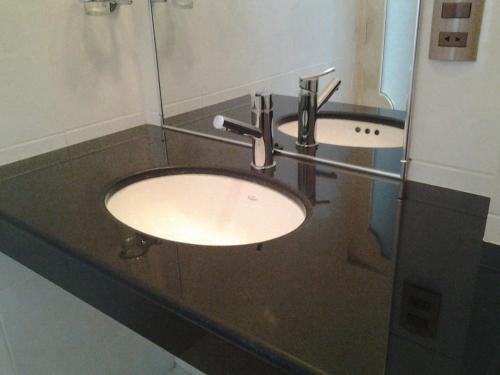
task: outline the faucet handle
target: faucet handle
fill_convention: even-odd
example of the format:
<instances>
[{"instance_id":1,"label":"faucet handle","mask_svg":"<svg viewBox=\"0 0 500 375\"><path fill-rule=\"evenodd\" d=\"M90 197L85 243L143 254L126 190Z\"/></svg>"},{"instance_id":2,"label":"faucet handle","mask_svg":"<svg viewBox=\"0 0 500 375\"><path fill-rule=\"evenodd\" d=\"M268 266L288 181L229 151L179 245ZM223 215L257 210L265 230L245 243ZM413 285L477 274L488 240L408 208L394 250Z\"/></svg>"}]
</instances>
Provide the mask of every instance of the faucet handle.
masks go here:
<instances>
[{"instance_id":1,"label":"faucet handle","mask_svg":"<svg viewBox=\"0 0 500 375\"><path fill-rule=\"evenodd\" d=\"M331 67L318 74L309 76L304 76L300 77L300 87L306 95L317 94L319 89L319 78L323 77L336 71L336 67ZM338 79L334 78L325 88L318 98L318 104L317 108L320 109L340 87L341 81Z\"/></svg>"},{"instance_id":2,"label":"faucet handle","mask_svg":"<svg viewBox=\"0 0 500 375\"><path fill-rule=\"evenodd\" d=\"M261 138L262 134L261 130L254 126L241 121L226 117L221 115L216 115L213 120L213 124L214 128L220 130L224 130L238 134L246 136L250 136L256 138Z\"/></svg>"},{"instance_id":3,"label":"faucet handle","mask_svg":"<svg viewBox=\"0 0 500 375\"><path fill-rule=\"evenodd\" d=\"M244 122L219 115L214 118L213 125L216 129L224 130L252 138L253 160L251 166L257 170L265 170L275 168L275 163L273 159L274 145L273 141L272 128L273 121L272 94L265 92L255 94L252 98L252 124L248 124Z\"/></svg>"},{"instance_id":4,"label":"faucet handle","mask_svg":"<svg viewBox=\"0 0 500 375\"><path fill-rule=\"evenodd\" d=\"M327 69L320 73L315 75L305 76L301 76L300 78L301 88L303 83L317 82L319 79L320 78L327 75L332 73L336 71L336 69L335 67L331 67Z\"/></svg>"}]
</instances>

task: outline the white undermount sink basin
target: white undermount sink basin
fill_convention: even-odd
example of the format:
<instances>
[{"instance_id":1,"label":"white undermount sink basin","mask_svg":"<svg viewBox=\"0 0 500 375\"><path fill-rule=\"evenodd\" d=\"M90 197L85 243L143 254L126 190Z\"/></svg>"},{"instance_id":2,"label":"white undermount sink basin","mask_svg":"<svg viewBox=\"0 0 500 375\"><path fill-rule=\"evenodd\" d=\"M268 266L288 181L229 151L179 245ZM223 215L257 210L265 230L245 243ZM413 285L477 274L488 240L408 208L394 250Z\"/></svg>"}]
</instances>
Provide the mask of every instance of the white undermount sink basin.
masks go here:
<instances>
[{"instance_id":1,"label":"white undermount sink basin","mask_svg":"<svg viewBox=\"0 0 500 375\"><path fill-rule=\"evenodd\" d=\"M181 168L171 168L146 172L136 175L117 184L106 197L106 206L110 213L119 221L140 232L163 239L190 244L213 246L227 246L260 243L288 234L300 226L306 218L307 212L306 205L298 193L269 179L258 178L242 173L224 170Z\"/></svg>"},{"instance_id":2,"label":"white undermount sink basin","mask_svg":"<svg viewBox=\"0 0 500 375\"><path fill-rule=\"evenodd\" d=\"M399 148L403 146L404 138L404 133L403 129L391 126L379 124L371 122L343 119L325 118L317 119L316 128L316 141L321 144L328 144L342 146L366 148ZM298 120L284 123L278 126L278 130L287 135L297 138L298 132Z\"/></svg>"}]
</instances>

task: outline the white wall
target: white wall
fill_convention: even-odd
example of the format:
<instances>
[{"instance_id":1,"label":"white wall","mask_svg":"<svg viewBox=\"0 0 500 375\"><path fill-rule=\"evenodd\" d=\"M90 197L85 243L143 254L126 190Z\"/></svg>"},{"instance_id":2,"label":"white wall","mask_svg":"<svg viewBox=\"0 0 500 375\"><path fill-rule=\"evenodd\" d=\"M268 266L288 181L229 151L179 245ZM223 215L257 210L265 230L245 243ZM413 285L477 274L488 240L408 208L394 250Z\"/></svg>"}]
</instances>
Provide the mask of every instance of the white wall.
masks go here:
<instances>
[{"instance_id":1,"label":"white wall","mask_svg":"<svg viewBox=\"0 0 500 375\"><path fill-rule=\"evenodd\" d=\"M499 126L500 78L499 68L500 54L500 1L486 1L479 50L478 60L474 62L453 62L430 60L428 54L433 6L432 1L423 1L422 8L421 27L416 70L416 82L412 121L410 153L412 159L408 179L494 198L491 204L485 237L485 241L500 243L500 130Z\"/></svg>"},{"instance_id":2,"label":"white wall","mask_svg":"<svg viewBox=\"0 0 500 375\"><path fill-rule=\"evenodd\" d=\"M318 72L330 65L337 66L337 75L344 81L336 100L352 102L352 80L354 65L358 1L330 0L252 0L196 0L193 10L183 10L164 4L155 4L155 14L163 97L168 116L247 94L266 87L276 93L298 95L298 79L300 75Z\"/></svg>"},{"instance_id":3,"label":"white wall","mask_svg":"<svg viewBox=\"0 0 500 375\"><path fill-rule=\"evenodd\" d=\"M146 0L138 0L131 6L123 7L114 15L103 17L91 17L84 14L82 4L76 0L24 1L0 1L0 165L4 164L141 124L154 115L151 94L143 95L155 91L151 78L151 46L143 43L137 48L139 40L146 40L151 36L148 32L147 4Z\"/></svg>"},{"instance_id":4,"label":"white wall","mask_svg":"<svg viewBox=\"0 0 500 375\"><path fill-rule=\"evenodd\" d=\"M500 133L499 127L500 77L499 71L500 51L500 2L494 0L486 2L480 42L478 60L474 62L453 62L430 60L428 54L433 6L433 1L423 1L420 37L416 70L416 83L412 122L410 154L412 161L409 171L409 179L453 189L490 197L494 187L494 177L497 171Z\"/></svg>"}]
</instances>

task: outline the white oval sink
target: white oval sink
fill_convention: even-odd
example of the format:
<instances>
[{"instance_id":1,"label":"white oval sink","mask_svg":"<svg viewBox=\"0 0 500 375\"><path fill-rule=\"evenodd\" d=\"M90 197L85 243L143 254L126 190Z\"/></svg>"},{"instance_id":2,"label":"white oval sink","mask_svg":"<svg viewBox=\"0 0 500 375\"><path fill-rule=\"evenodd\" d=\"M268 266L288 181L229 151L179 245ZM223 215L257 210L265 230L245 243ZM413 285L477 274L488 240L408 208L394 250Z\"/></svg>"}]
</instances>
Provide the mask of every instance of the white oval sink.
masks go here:
<instances>
[{"instance_id":1,"label":"white oval sink","mask_svg":"<svg viewBox=\"0 0 500 375\"><path fill-rule=\"evenodd\" d=\"M288 234L300 226L305 220L307 211L306 206L298 194L278 183L233 172L224 172L208 169L178 169L174 168L147 172L142 175L132 176L131 182L123 181L109 193L106 199L106 207L116 219L137 231L166 240L199 245L218 246L243 245L264 242Z\"/></svg>"},{"instance_id":2,"label":"white oval sink","mask_svg":"<svg viewBox=\"0 0 500 375\"><path fill-rule=\"evenodd\" d=\"M316 139L318 143L328 144L342 146L366 148L399 148L403 146L404 138L404 130L396 127L369 122L344 119L325 118L317 119L316 128ZM278 130L287 135L297 138L298 132L298 121L296 120L278 125Z\"/></svg>"}]
</instances>

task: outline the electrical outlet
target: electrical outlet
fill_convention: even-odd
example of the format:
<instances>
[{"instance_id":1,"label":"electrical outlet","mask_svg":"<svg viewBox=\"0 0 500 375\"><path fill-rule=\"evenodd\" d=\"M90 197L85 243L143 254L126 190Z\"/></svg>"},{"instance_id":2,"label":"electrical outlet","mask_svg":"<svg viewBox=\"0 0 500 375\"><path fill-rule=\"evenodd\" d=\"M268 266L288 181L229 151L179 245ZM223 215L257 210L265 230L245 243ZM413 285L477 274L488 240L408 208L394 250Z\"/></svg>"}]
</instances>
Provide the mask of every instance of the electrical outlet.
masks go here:
<instances>
[{"instance_id":1,"label":"electrical outlet","mask_svg":"<svg viewBox=\"0 0 500 375\"><path fill-rule=\"evenodd\" d=\"M454 61L475 61L477 58L482 19L484 11L485 0L429 0L429 2L434 1L434 7L432 21L431 39L429 49L429 57L432 59Z\"/></svg>"},{"instance_id":2,"label":"electrical outlet","mask_svg":"<svg viewBox=\"0 0 500 375\"><path fill-rule=\"evenodd\" d=\"M439 32L439 40L438 45L441 47L452 47L465 48L467 47L468 33L464 32Z\"/></svg>"},{"instance_id":3,"label":"electrical outlet","mask_svg":"<svg viewBox=\"0 0 500 375\"><path fill-rule=\"evenodd\" d=\"M408 331L421 337L432 338L436 337L437 333L440 312L441 302L441 294L436 292L413 285L409 283L405 282L403 290L400 321L400 325Z\"/></svg>"}]
</instances>

